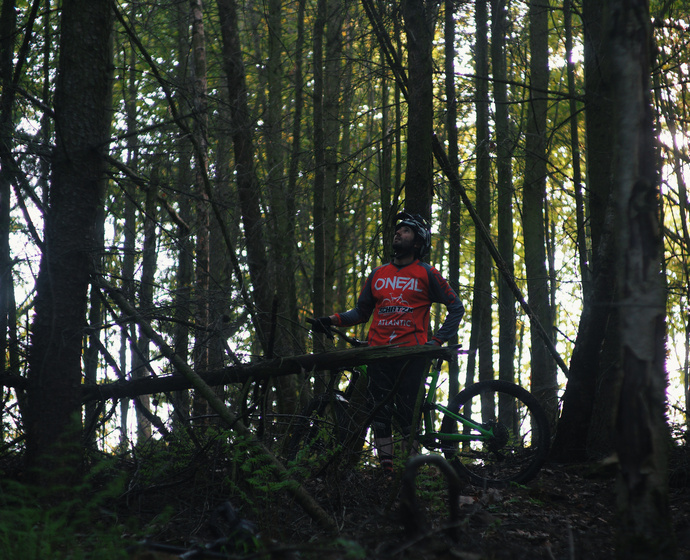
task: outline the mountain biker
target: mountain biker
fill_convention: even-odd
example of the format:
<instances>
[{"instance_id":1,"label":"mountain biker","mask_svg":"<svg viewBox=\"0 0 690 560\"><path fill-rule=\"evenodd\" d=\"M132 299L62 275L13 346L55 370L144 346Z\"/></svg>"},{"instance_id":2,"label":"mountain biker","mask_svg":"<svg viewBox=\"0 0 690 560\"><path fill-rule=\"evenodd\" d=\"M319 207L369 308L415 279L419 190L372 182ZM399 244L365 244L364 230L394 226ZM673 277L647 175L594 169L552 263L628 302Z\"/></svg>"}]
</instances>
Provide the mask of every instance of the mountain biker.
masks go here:
<instances>
[{"instance_id":1,"label":"mountain biker","mask_svg":"<svg viewBox=\"0 0 690 560\"><path fill-rule=\"evenodd\" d=\"M368 343L372 346L392 344L407 346L431 344L440 346L455 334L465 310L462 302L437 269L421 260L431 247L431 233L429 225L419 214L398 213L392 245L393 253L391 262L374 269L367 278L354 309L315 319L313 330L325 333L330 325L345 327L367 322L373 316L368 335ZM392 418L395 413L406 443L411 432L416 399L429 367L428 359L423 357L407 357L369 364L370 392L376 404L383 402L398 383L398 375L403 372L393 402L379 408L372 425L378 457L384 470L393 472ZM444 304L448 311L440 329L429 339L430 306L436 302Z\"/></svg>"}]
</instances>

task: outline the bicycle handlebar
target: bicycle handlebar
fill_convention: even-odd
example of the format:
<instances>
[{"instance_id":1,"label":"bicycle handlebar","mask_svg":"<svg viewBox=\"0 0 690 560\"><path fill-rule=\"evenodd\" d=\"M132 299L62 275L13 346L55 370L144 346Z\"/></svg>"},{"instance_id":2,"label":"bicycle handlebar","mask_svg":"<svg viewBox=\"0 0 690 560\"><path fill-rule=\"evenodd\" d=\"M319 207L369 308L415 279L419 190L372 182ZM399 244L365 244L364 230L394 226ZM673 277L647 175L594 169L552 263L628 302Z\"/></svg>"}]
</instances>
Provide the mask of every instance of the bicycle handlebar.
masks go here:
<instances>
[{"instance_id":1,"label":"bicycle handlebar","mask_svg":"<svg viewBox=\"0 0 690 560\"><path fill-rule=\"evenodd\" d=\"M360 340L354 337L351 337L344 332L331 325L321 325L327 332L321 330L315 331L314 330L313 326L317 324L317 320L312 318L307 318L306 322L312 325L312 331L317 332L321 332L326 335L329 339L333 339L336 334L351 345L355 347L367 346L368 342ZM454 348L458 355L463 354L472 354L476 353L477 349L466 349L456 346ZM449 359L448 356L439 358L439 368L441 362ZM448 348L449 352L452 348Z\"/></svg>"},{"instance_id":2,"label":"bicycle handlebar","mask_svg":"<svg viewBox=\"0 0 690 560\"><path fill-rule=\"evenodd\" d=\"M314 331L313 325L317 324L316 320L311 318L307 318L306 322L312 325L312 331L317 332L322 332L330 339L334 339L334 335L336 334L344 340L353 346L357 347L361 346L365 346L368 344L366 341L362 341L354 337L351 337L342 331L338 329L331 325L320 325L325 327L327 332L320 331Z\"/></svg>"}]
</instances>

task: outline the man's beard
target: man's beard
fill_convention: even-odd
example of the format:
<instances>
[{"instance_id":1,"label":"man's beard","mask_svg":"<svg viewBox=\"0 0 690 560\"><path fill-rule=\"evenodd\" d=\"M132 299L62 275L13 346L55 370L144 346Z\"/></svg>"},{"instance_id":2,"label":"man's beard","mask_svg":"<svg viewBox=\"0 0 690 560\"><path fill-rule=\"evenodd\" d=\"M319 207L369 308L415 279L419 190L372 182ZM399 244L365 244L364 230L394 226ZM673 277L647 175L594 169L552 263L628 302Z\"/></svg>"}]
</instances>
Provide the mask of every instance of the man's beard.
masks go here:
<instances>
[{"instance_id":1,"label":"man's beard","mask_svg":"<svg viewBox=\"0 0 690 560\"><path fill-rule=\"evenodd\" d=\"M392 246L393 256L398 258L408 256L414 255L415 247L413 242L406 243L403 241L397 241L393 240Z\"/></svg>"}]
</instances>

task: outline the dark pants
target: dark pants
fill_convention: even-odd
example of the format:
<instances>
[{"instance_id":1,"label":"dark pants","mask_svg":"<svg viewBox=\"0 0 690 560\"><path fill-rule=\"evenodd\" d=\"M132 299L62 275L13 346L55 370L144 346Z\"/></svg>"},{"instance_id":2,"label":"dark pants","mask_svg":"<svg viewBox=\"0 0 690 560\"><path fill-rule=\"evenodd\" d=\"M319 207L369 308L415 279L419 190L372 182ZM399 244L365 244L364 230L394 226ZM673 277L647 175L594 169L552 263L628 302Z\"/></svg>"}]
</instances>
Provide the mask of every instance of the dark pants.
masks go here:
<instances>
[{"instance_id":1,"label":"dark pants","mask_svg":"<svg viewBox=\"0 0 690 560\"><path fill-rule=\"evenodd\" d=\"M378 408L373 423L374 434L377 439L392 436L392 419L394 415L405 437L411 433L415 405L420 387L424 381L429 367L429 359L424 357L414 357L410 358L401 358L384 362L377 362L368 366L370 381L370 391L375 404ZM390 396L394 389L396 394ZM384 401L384 406L378 406Z\"/></svg>"}]
</instances>

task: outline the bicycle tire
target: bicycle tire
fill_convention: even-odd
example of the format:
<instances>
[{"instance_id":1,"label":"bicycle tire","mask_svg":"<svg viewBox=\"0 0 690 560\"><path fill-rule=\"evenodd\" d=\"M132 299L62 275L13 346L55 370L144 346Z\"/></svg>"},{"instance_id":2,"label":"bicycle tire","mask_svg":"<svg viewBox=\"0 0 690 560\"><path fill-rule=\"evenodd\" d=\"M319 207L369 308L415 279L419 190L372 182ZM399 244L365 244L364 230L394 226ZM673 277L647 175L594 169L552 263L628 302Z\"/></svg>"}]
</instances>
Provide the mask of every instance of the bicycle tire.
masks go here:
<instances>
[{"instance_id":1,"label":"bicycle tire","mask_svg":"<svg viewBox=\"0 0 690 560\"><path fill-rule=\"evenodd\" d=\"M479 381L463 390L451 400L448 407L451 412L468 417L483 427L492 429L493 437L483 442L477 440L460 444L439 438L444 455L455 467L458 473L466 478L474 485L482 487L504 487L512 483L525 483L535 478L547 457L550 445L550 431L547 416L536 398L525 389L515 384L500 380ZM458 420L445 413L441 427L441 433L472 433ZM479 434L475 428L474 434Z\"/></svg>"}]
</instances>

